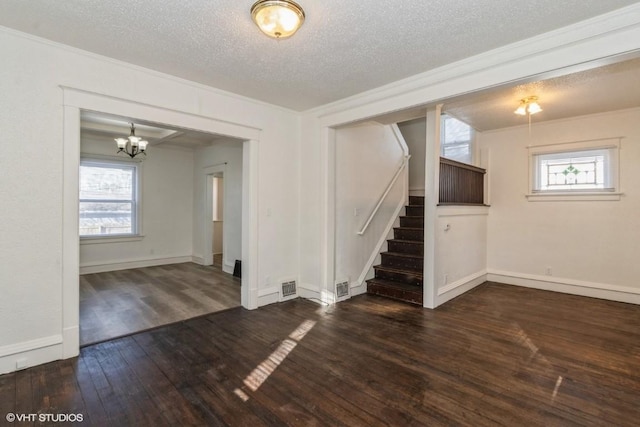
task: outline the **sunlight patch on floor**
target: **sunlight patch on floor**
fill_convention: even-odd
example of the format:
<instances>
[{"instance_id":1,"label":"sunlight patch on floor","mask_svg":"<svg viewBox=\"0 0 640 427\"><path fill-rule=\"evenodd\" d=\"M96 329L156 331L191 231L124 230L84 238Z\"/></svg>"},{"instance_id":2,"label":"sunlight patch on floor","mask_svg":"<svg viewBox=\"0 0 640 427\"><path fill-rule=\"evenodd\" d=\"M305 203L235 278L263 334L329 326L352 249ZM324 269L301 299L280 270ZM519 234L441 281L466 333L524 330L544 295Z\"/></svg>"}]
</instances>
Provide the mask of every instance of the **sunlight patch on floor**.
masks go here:
<instances>
[{"instance_id":1,"label":"sunlight patch on floor","mask_svg":"<svg viewBox=\"0 0 640 427\"><path fill-rule=\"evenodd\" d=\"M297 345L316 324L316 321L309 320L305 320L293 331L290 334L288 338L283 340L276 350L272 353L251 372L243 381L244 385L250 390L254 392L259 388L286 358ZM234 392L237 396L245 402L250 398L242 389L237 388Z\"/></svg>"}]
</instances>

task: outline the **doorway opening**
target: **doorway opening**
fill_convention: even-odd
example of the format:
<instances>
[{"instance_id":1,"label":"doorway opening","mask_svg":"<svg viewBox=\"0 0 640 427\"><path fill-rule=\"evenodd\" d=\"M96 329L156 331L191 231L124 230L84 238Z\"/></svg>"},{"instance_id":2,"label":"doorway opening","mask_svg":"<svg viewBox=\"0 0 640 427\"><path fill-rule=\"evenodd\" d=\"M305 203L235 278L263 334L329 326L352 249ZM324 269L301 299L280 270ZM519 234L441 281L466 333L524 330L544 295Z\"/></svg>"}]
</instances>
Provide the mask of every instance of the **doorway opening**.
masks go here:
<instances>
[{"instance_id":1,"label":"doorway opening","mask_svg":"<svg viewBox=\"0 0 640 427\"><path fill-rule=\"evenodd\" d=\"M257 188L258 144L260 140L260 130L203 116L113 97L66 87L64 91L63 140L64 172L63 231L63 311L62 316L63 338L63 358L79 355L80 341L80 297L79 280L80 266L79 223L79 177L81 142L81 113L87 112L121 117L129 121L133 118L142 124L155 125L218 135L233 139L237 145L242 147L242 174L241 196L243 209L241 213L241 255L243 272L240 289L240 301L243 307L250 309L257 308L257 251L250 249L258 246ZM203 187L194 173L191 177L195 187L192 202L204 200ZM203 246L193 244L193 249L185 262L201 260L202 255L198 249ZM193 207L194 217L189 222L195 227L201 227L197 212L203 210ZM147 148L149 160L152 147ZM145 221L142 230L151 223ZM194 238L203 234L194 232ZM175 148L174 152L179 152L181 148ZM150 210L163 208L154 206ZM111 150L111 156L117 150Z\"/></svg>"}]
</instances>

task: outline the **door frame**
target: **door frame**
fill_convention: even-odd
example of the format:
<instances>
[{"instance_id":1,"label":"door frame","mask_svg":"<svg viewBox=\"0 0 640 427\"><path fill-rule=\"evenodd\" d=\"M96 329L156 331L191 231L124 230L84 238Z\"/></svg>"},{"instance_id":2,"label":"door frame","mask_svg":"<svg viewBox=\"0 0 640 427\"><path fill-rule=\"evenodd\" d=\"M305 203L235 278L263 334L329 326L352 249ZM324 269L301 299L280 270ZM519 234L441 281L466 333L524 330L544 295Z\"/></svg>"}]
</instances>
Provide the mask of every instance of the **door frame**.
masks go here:
<instances>
[{"instance_id":1,"label":"door frame","mask_svg":"<svg viewBox=\"0 0 640 427\"><path fill-rule=\"evenodd\" d=\"M63 210L62 233L62 317L63 359L79 355L79 232L78 228L79 212L79 194L80 134L81 110L136 118L142 120L227 136L243 141L242 228L242 256L241 305L248 309L257 309L258 291L258 150L261 130L259 129L214 118L170 109L160 106L146 104L127 99L114 97L61 85L63 96Z\"/></svg>"}]
</instances>

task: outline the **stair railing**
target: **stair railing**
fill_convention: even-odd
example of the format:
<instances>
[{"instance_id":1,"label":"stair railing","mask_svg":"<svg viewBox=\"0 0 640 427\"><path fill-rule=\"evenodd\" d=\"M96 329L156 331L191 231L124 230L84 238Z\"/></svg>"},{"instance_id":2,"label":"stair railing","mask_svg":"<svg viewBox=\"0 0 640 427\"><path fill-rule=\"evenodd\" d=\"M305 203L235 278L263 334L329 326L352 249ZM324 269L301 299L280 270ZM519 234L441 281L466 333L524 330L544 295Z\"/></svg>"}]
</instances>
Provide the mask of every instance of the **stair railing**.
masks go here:
<instances>
[{"instance_id":1,"label":"stair railing","mask_svg":"<svg viewBox=\"0 0 640 427\"><path fill-rule=\"evenodd\" d=\"M375 206L361 230L356 233L359 235L364 235L369 225L370 224L389 193L400 176L407 166L411 155L405 155L401 164Z\"/></svg>"}]
</instances>

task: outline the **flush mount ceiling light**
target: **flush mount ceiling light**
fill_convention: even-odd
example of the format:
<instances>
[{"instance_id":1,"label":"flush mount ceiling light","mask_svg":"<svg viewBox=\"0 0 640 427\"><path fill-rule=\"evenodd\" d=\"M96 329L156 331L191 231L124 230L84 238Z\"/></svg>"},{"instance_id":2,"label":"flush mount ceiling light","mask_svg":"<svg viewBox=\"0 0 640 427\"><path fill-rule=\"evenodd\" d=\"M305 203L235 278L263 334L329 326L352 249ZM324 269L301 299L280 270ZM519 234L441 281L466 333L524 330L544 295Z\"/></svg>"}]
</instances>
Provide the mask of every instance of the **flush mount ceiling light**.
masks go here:
<instances>
[{"instance_id":1,"label":"flush mount ceiling light","mask_svg":"<svg viewBox=\"0 0 640 427\"><path fill-rule=\"evenodd\" d=\"M130 135L126 138L117 138L115 139L118 149L118 153L124 153L128 155L133 158L140 154L146 154L146 148L148 144L148 141L141 139L143 138L135 136L135 130L134 123L130 123Z\"/></svg>"},{"instance_id":2,"label":"flush mount ceiling light","mask_svg":"<svg viewBox=\"0 0 640 427\"><path fill-rule=\"evenodd\" d=\"M529 96L531 97L524 98L520 100L520 104L518 108L514 112L515 114L524 116L528 114L528 115L532 115L542 111L542 109L538 103L537 104L538 98L537 96Z\"/></svg>"},{"instance_id":3,"label":"flush mount ceiling light","mask_svg":"<svg viewBox=\"0 0 640 427\"><path fill-rule=\"evenodd\" d=\"M302 8L296 3L290 0L259 0L251 7L251 14L254 21L262 32L271 37L278 39L283 39L292 36L301 26L305 18L305 14Z\"/></svg>"}]
</instances>

